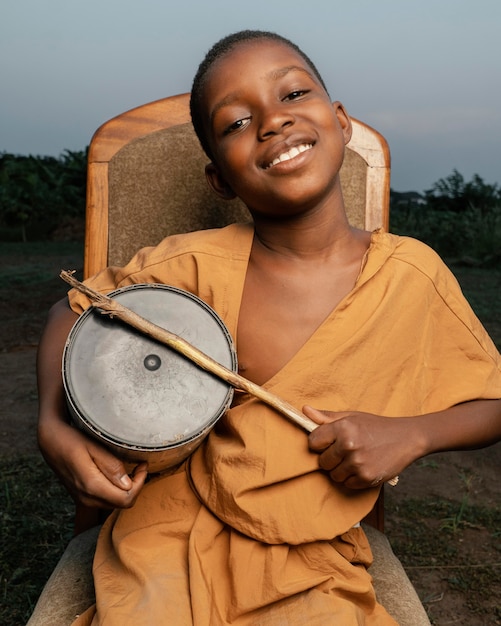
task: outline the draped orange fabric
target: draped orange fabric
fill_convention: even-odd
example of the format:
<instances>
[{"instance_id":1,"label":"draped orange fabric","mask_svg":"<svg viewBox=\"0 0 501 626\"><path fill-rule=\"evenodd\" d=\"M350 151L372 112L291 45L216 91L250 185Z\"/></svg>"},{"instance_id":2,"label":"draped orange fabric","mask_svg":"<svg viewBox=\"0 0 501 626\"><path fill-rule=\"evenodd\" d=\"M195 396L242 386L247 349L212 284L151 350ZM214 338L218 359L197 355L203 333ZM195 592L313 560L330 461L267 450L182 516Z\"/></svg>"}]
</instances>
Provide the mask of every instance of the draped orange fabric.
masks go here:
<instances>
[{"instance_id":1,"label":"draped orange fabric","mask_svg":"<svg viewBox=\"0 0 501 626\"><path fill-rule=\"evenodd\" d=\"M115 512L107 521L99 539L94 566L97 602L76 624L138 625L165 624L208 626L229 625L387 625L396 623L376 601L367 569L372 557L362 529L353 527L372 509L378 490L352 491L332 483L318 468L318 457L308 450L306 434L254 398L238 393L232 406L188 462L172 474L154 478L146 485L133 509ZM389 416L409 416L440 410L471 399L501 397L501 361L495 347L465 301L454 278L432 251L419 242L377 231L354 289L335 309L285 367L264 386L297 407L307 404L330 410L359 410ZM251 225L234 225L224 229L170 237L154 249L143 250L124 268L110 268L91 281L93 287L105 292L130 283L164 282L197 294L218 312L234 337L253 234ZM80 311L88 305L83 295L71 293L73 310Z\"/></svg>"}]
</instances>

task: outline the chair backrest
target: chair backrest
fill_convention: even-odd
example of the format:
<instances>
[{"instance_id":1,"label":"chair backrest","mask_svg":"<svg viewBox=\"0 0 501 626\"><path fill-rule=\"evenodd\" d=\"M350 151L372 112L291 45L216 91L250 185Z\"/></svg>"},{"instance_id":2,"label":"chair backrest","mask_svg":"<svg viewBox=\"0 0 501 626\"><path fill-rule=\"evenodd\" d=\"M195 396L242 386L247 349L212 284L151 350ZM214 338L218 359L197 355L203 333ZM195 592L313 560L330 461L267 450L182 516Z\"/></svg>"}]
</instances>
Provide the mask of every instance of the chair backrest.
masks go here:
<instances>
[{"instance_id":1,"label":"chair backrest","mask_svg":"<svg viewBox=\"0 0 501 626\"><path fill-rule=\"evenodd\" d=\"M88 161L87 208L84 265L84 276L88 277L110 265L123 265L141 246L154 245L167 235L221 226L250 219L247 210L239 200L229 202L222 200L208 188L204 172L207 161L191 126L188 94L182 94L139 106L108 121L97 130L90 144ZM348 217L352 225L370 230L381 227L388 228L389 214L390 168L389 150L385 140L377 131L352 118L353 133L341 172L341 181ZM79 532L99 522L99 514L84 507L78 507L74 531ZM384 514L382 496L366 521L382 531Z\"/></svg>"},{"instance_id":2,"label":"chair backrest","mask_svg":"<svg viewBox=\"0 0 501 626\"><path fill-rule=\"evenodd\" d=\"M84 275L89 276L111 264L123 265L140 247L157 244L166 235L220 226L248 219L247 209L237 200L229 202L222 200L208 188L203 170L207 161L191 126L189 110L189 94L183 94L148 103L111 119L97 130L90 144L87 192L87 214ZM341 181L348 217L352 225L370 230L380 227L388 228L389 204L389 151L386 141L379 133L357 120L353 120L353 133L341 172Z\"/></svg>"}]
</instances>

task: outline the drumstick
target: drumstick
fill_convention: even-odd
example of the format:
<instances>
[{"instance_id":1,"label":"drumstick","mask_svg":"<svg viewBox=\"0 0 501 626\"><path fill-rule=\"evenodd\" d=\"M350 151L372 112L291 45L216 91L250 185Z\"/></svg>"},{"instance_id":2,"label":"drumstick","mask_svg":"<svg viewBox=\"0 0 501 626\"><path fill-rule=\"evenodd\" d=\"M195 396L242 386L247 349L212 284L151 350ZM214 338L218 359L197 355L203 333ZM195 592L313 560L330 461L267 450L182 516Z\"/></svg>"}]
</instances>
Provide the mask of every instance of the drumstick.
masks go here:
<instances>
[{"instance_id":1,"label":"drumstick","mask_svg":"<svg viewBox=\"0 0 501 626\"><path fill-rule=\"evenodd\" d=\"M319 425L308 418L294 407L276 395L225 367L192 345L181 337L149 321L113 299L90 288L73 277L73 272L61 270L60 277L71 286L86 295L91 301L91 305L106 312L111 318L115 317L132 327L175 350L203 369L223 380L236 389L247 392L272 407L291 421L308 432L312 432ZM387 481L391 484L399 481L397 477Z\"/></svg>"}]
</instances>

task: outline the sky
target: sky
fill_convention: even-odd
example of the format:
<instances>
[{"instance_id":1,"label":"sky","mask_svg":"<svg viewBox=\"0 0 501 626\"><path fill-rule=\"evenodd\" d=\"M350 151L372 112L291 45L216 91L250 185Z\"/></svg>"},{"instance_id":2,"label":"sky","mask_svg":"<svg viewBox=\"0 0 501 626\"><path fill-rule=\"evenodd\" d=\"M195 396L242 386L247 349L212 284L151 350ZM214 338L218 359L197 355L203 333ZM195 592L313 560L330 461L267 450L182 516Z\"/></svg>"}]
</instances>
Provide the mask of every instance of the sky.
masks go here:
<instances>
[{"instance_id":1,"label":"sky","mask_svg":"<svg viewBox=\"0 0 501 626\"><path fill-rule=\"evenodd\" d=\"M332 99L341 100L350 114L376 128L388 141L392 156L392 189L399 191L425 191L457 169L468 181L476 173L487 183L501 183L500 151L501 141L501 0L298 0L194 0L0 0L0 152L58 156L66 150L84 150L98 126L111 117L146 102L189 90L196 69L209 47L222 36L245 28L271 30L292 39L312 58L327 84Z\"/></svg>"}]
</instances>

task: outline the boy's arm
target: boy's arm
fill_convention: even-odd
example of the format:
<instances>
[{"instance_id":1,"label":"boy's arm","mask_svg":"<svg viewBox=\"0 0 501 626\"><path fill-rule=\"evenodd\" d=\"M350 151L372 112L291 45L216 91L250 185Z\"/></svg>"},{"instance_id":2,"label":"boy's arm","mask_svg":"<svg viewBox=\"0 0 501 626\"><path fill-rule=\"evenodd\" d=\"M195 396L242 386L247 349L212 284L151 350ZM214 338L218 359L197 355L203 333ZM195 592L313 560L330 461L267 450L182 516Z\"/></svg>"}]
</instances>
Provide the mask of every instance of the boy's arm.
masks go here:
<instances>
[{"instance_id":1,"label":"boy's arm","mask_svg":"<svg viewBox=\"0 0 501 626\"><path fill-rule=\"evenodd\" d=\"M304 407L304 413L320 425L309 437L310 449L320 453L319 462L321 467L328 471L333 481L342 483L351 488L365 488L377 485L396 476L415 460L432 453L449 450L473 449L487 446L501 440L501 400L476 400L454 406L446 410L414 417L390 418L357 412L337 412L320 411L309 407Z\"/></svg>"},{"instance_id":2,"label":"boy's arm","mask_svg":"<svg viewBox=\"0 0 501 626\"><path fill-rule=\"evenodd\" d=\"M132 506L145 480L147 472L145 463L138 466L131 477L127 474L124 464L107 450L86 436L69 422L62 379L62 356L67 336L78 316L70 308L65 298L52 307L40 343L37 360L39 403L38 441L43 456L75 499L88 506L95 506L111 508Z\"/></svg>"}]
</instances>

